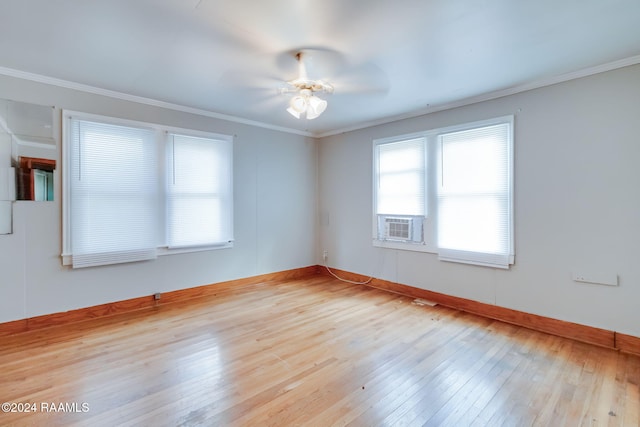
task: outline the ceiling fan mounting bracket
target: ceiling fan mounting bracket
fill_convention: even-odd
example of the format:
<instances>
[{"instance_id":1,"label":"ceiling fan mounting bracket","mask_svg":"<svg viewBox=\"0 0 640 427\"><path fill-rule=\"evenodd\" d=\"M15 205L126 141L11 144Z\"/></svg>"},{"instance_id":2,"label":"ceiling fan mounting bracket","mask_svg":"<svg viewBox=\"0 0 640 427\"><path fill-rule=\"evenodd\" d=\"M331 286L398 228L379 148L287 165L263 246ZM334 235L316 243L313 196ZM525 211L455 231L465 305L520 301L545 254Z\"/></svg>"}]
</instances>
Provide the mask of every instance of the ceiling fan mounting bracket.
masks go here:
<instances>
[{"instance_id":1,"label":"ceiling fan mounting bracket","mask_svg":"<svg viewBox=\"0 0 640 427\"><path fill-rule=\"evenodd\" d=\"M282 93L297 92L307 89L313 92L333 93L333 86L327 82L322 80L315 80L308 77L307 70L307 65L305 62L305 53L303 49L294 55L298 64L298 78L286 82L291 87L287 90L283 90Z\"/></svg>"},{"instance_id":2,"label":"ceiling fan mounting bracket","mask_svg":"<svg viewBox=\"0 0 640 427\"><path fill-rule=\"evenodd\" d=\"M314 92L333 93L333 86L328 83L321 80L317 80L303 79L299 78L286 83L292 87L287 92L295 92L300 91L306 89Z\"/></svg>"}]
</instances>

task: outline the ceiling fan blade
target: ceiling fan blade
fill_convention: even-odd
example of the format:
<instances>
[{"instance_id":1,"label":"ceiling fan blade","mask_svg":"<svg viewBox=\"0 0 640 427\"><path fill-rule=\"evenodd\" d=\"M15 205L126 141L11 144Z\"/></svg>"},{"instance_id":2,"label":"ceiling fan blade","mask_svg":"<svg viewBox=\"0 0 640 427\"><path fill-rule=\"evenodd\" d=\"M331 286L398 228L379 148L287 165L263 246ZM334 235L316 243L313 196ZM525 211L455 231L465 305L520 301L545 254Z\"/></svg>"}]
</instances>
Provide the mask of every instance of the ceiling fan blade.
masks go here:
<instances>
[{"instance_id":1,"label":"ceiling fan blade","mask_svg":"<svg viewBox=\"0 0 640 427\"><path fill-rule=\"evenodd\" d=\"M223 72L219 79L219 82L235 90L250 89L262 89L271 88L275 89L283 85L284 83L280 77L269 73L261 73L257 71L238 70L230 69Z\"/></svg>"},{"instance_id":2,"label":"ceiling fan blade","mask_svg":"<svg viewBox=\"0 0 640 427\"><path fill-rule=\"evenodd\" d=\"M366 93L375 94L386 94L390 88L390 83L387 74L380 68L372 63L368 62L354 66L348 67L341 73L330 80L335 90L335 94L353 94L357 93L362 94Z\"/></svg>"},{"instance_id":3,"label":"ceiling fan blade","mask_svg":"<svg viewBox=\"0 0 640 427\"><path fill-rule=\"evenodd\" d=\"M219 32L228 34L228 36L256 52L261 52L273 49L280 51L291 48L293 39L302 45L308 45L317 32L312 29L314 25L307 18L313 15L317 7L305 1L296 1L294 6L289 2L271 2L260 0L198 0L196 8L210 24L214 23Z\"/></svg>"}]
</instances>

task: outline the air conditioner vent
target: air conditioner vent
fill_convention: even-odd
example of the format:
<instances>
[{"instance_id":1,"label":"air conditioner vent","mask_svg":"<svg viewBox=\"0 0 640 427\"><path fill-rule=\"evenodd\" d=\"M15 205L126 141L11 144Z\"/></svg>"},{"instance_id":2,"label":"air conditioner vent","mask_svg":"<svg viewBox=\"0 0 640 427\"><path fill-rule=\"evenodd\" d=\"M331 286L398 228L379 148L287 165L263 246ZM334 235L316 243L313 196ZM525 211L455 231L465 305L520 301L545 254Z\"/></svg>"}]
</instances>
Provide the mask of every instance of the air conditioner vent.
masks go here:
<instances>
[{"instance_id":1,"label":"air conditioner vent","mask_svg":"<svg viewBox=\"0 0 640 427\"><path fill-rule=\"evenodd\" d=\"M385 233L388 238L392 239L407 240L411 240L412 223L412 219L394 218L385 218Z\"/></svg>"},{"instance_id":2,"label":"air conditioner vent","mask_svg":"<svg viewBox=\"0 0 640 427\"><path fill-rule=\"evenodd\" d=\"M403 216L377 215L377 227L377 240L385 240L412 243L424 243L424 238L423 225L424 217L418 216Z\"/></svg>"}]
</instances>

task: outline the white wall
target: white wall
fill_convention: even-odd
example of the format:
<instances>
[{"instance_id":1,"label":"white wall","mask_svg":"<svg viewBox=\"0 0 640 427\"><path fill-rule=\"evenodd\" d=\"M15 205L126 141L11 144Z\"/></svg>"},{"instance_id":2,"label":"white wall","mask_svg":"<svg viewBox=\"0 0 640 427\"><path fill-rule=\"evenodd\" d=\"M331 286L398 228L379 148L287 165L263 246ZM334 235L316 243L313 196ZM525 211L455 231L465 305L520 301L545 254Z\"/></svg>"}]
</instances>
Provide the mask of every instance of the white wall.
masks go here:
<instances>
[{"instance_id":1,"label":"white wall","mask_svg":"<svg viewBox=\"0 0 640 427\"><path fill-rule=\"evenodd\" d=\"M317 158L317 143L314 139L150 106L4 76L0 76L0 98L55 106L54 130L57 141L58 173L60 169L60 122L61 108L219 133L235 135L234 147L235 247L231 249L165 256L153 261L74 270L61 265L61 200L59 172L56 177L54 202L19 201L14 204L14 235L0 235L0 322L15 320L163 292L316 264Z\"/></svg>"},{"instance_id":2,"label":"white wall","mask_svg":"<svg viewBox=\"0 0 640 427\"><path fill-rule=\"evenodd\" d=\"M330 266L417 287L554 318L640 336L640 66L633 66L494 100L326 138L319 142L319 162L320 236L318 250L328 249ZM437 261L436 255L372 247L372 139L397 135L500 116L515 114L515 226L516 262L509 271ZM572 279L572 272L587 274L615 273L619 275L619 287L576 283Z\"/></svg>"},{"instance_id":3,"label":"white wall","mask_svg":"<svg viewBox=\"0 0 640 427\"><path fill-rule=\"evenodd\" d=\"M76 270L61 266L61 208L60 179L56 179L56 202L16 202L13 235L0 235L0 322L67 310L320 263L320 251L327 248L331 266L405 284L537 314L640 336L640 197L637 189L640 178L640 66L634 66L482 103L326 138L318 142L312 139L12 78L0 75L0 97L56 107L54 128L60 148L59 121L61 108L235 135L235 245L233 249L167 256L154 261ZM506 115L516 115L516 235L516 264L508 271L438 261L435 255L375 248L371 244L372 139ZM610 287L573 282L572 273L618 273L620 286Z\"/></svg>"}]
</instances>

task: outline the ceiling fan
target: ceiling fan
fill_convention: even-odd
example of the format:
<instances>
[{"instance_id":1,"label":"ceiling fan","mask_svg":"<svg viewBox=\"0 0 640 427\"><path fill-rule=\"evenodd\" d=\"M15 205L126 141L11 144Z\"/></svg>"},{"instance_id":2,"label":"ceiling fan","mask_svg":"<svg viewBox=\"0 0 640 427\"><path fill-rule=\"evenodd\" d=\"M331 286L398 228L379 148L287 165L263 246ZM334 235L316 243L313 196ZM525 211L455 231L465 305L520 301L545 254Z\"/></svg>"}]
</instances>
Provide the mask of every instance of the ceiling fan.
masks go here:
<instances>
[{"instance_id":1,"label":"ceiling fan","mask_svg":"<svg viewBox=\"0 0 640 427\"><path fill-rule=\"evenodd\" d=\"M281 102L273 96L274 92L282 98L287 95L286 111L297 119L313 120L323 114L328 106L327 96L331 95L335 101L340 101L340 105L336 105L336 112L344 111L345 106L362 105L372 100L371 96L383 96L389 91L389 81L384 71L373 63L361 60L353 62L339 51L325 47L307 47L286 51L282 51L276 55L266 54L259 57L252 56L253 65L248 65L240 69L231 69L224 73L222 79L226 85L243 90L250 90L259 95L261 105L272 107L274 102ZM287 76L283 80L283 72Z\"/></svg>"},{"instance_id":2,"label":"ceiling fan","mask_svg":"<svg viewBox=\"0 0 640 427\"><path fill-rule=\"evenodd\" d=\"M306 117L309 120L314 119L321 115L326 109L328 104L326 100L319 97L315 94L321 93L332 94L334 90L333 86L329 83L321 79L313 79L308 76L308 65L310 65L311 57L308 51L303 50L295 53L295 57L298 64L298 77L292 80L287 81L287 86L279 89L281 94L293 94L289 102L289 106L286 111L296 118Z\"/></svg>"}]
</instances>

